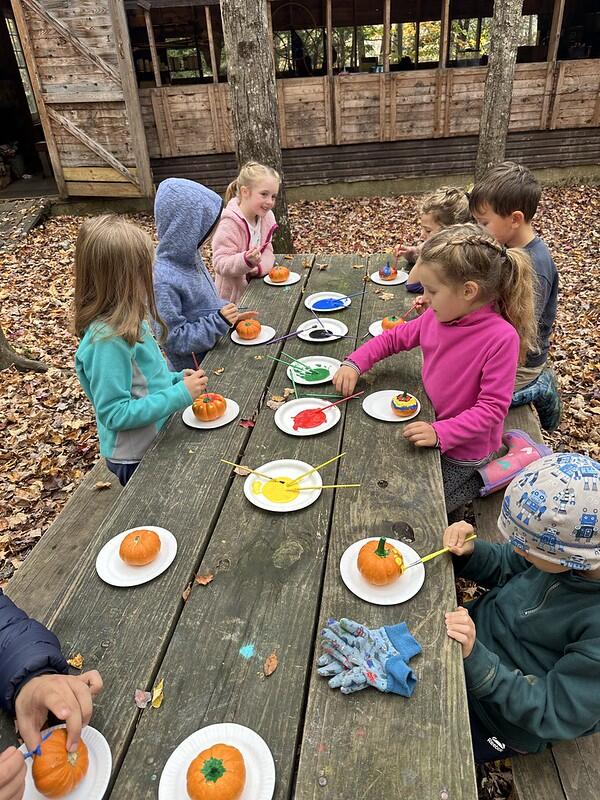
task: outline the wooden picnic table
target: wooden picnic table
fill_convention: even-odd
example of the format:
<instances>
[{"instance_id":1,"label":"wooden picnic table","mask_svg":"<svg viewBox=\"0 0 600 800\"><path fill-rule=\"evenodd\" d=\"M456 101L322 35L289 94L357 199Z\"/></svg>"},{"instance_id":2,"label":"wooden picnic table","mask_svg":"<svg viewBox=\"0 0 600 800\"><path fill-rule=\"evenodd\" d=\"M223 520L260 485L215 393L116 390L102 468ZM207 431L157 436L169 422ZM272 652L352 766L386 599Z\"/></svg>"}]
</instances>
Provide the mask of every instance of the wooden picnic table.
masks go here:
<instances>
[{"instance_id":1,"label":"wooden picnic table","mask_svg":"<svg viewBox=\"0 0 600 800\"><path fill-rule=\"evenodd\" d=\"M203 432L185 427L178 413L170 420L129 483L100 521L93 511L93 488L87 485L82 514L77 514L77 496L63 513L69 520L42 539L8 587L10 597L54 630L68 655L82 652L86 668L100 669L106 686L96 705L92 724L103 732L111 747L114 773L105 798L156 798L163 765L177 745L198 728L218 722L236 722L256 730L270 746L276 765L275 798L354 800L365 797L473 800L477 796L460 647L446 636L443 613L457 605L451 560L441 557L427 565L425 584L415 597L400 606L376 606L360 600L345 587L339 575L339 558L351 543L366 536L385 535L403 539L423 555L438 548L446 520L438 452L416 449L402 438L403 426L377 422L362 411L360 398L341 405L341 422L321 436L291 437L278 430L266 401L290 385L284 366L266 358L267 354L328 355L341 359L356 346L354 338L313 344L294 338L272 345L243 347L223 338L201 364L209 376L209 389L235 399L242 409L238 421L218 429ZM348 294L368 290L338 315L359 341L373 320L408 308L412 299L402 286L384 287L394 298L382 299L367 277L386 257L297 255L284 263L303 277L295 286L274 288L253 280L243 302L259 311L261 320L283 335L311 316L302 301L309 293L328 289ZM320 630L329 617L349 617L373 627L405 621L424 651L411 662L419 682L410 700L370 689L346 697L316 674ZM314 466L345 450L346 455L321 471L325 483L361 483L359 490L323 491L317 502L302 511L284 514L268 513L247 502L242 481L220 458L255 466L280 458L297 458ZM95 572L95 559L103 544L122 530L149 525L166 526L178 540L177 558L157 580L125 590L103 583ZM414 351L381 362L363 381L368 392L386 388L407 389L422 400L421 420L433 417L420 380L420 352ZM160 709L138 709L133 700L136 688L150 690L158 679L164 679L165 701ZM199 572L215 574L209 586L194 585L185 603L181 595ZM15 741L11 723L2 721L0 748ZM263 661L276 651L279 668L265 679ZM254 655L246 659L239 652L246 644ZM253 428L239 425L241 419L255 421Z\"/></svg>"}]
</instances>

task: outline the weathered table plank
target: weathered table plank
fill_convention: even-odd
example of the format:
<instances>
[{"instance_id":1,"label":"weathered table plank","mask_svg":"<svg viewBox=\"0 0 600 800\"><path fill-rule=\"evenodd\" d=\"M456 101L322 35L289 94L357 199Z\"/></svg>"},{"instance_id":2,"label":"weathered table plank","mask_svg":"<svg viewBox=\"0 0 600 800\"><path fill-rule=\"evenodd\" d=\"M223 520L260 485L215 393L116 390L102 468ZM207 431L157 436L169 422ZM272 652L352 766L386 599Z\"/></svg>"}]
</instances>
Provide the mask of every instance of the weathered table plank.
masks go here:
<instances>
[{"instance_id":1,"label":"weathered table plank","mask_svg":"<svg viewBox=\"0 0 600 800\"><path fill-rule=\"evenodd\" d=\"M249 503L242 492L243 478L237 477L202 561L202 570L214 570L216 564L226 564L208 587L195 587L183 611L159 672L165 681L167 699L160 711L144 710L114 789L113 797L153 798L161 771L172 750L193 731L210 723L233 721L247 725L262 735L273 751L277 771L276 798L289 798L297 743L302 719L306 676L310 665L333 493L325 490L315 504L299 512L278 515L260 510ZM338 453L343 429L342 422L322 435L308 438L287 436L274 426L272 410L263 406L242 461L254 467L274 458L298 458L315 465ZM361 291L363 272L346 268L351 259L318 257L320 262L332 265L326 272L312 271L305 294L327 288L344 292ZM283 348L297 355L315 353L342 357L352 346L348 339L319 346L292 340ZM356 302L339 316L353 331L357 329L361 302ZM278 654L279 668L266 680L262 674L262 663L273 650ZM278 393L289 383L283 365L278 366L272 386ZM336 463L322 470L325 483L335 483ZM245 660L238 651L246 644L254 648L254 656ZM300 307L294 324L310 318L310 311Z\"/></svg>"},{"instance_id":2,"label":"weathered table plank","mask_svg":"<svg viewBox=\"0 0 600 800\"><path fill-rule=\"evenodd\" d=\"M388 425L368 418L357 403L348 408L343 446L348 454L339 467L339 482L357 480L363 483L359 497L341 491L336 495L320 615L321 628L329 617L349 617L373 627L405 621L424 649L411 663L420 680L411 700L369 689L350 697L330 689L313 664L294 798L301 800L328 797L344 800L371 797L439 798L445 796L466 800L477 796L468 722L465 685L460 648L446 637L443 612L456 606L452 564L441 557L427 566L425 585L413 599L395 608L366 604L347 590L339 575L339 559L346 548L355 540L371 535L394 535L394 522L407 522L414 530L414 547L422 555L439 547L446 520L438 452L430 449L417 450L402 438L403 425ZM380 362L365 378L369 391L393 387L414 392L422 402L421 419L431 419L432 411L420 381L420 353L415 351ZM403 287L389 287L398 300L381 301L371 285L361 314L361 332L370 322L411 305ZM371 259L370 272L379 263ZM320 653L317 646L314 661Z\"/></svg>"},{"instance_id":3,"label":"weathered table plank","mask_svg":"<svg viewBox=\"0 0 600 800\"><path fill-rule=\"evenodd\" d=\"M224 452L236 453L243 448L251 432L235 423L214 431L195 431L184 426L179 415L174 415L152 447L108 516L91 537L83 557L64 572L61 581L63 591L50 608L37 610L40 619L51 626L62 642L70 643L84 654L86 668L97 667L103 675L106 689L96 704L94 722L103 732L111 746L114 771L119 767L139 713L133 702L135 688L150 688L154 681L160 661L182 609L181 593L196 570L230 487L228 468L217 460ZM178 542L178 555L169 570L152 582L132 589L121 589L104 584L95 572L95 558L104 543L123 529L149 524L163 525L172 531ZM258 348L237 346L225 337L202 362L210 377L210 388L239 401L242 417L249 417L259 405L273 368L264 360L254 359ZM247 301L256 305L263 319L283 334L288 330L296 306L300 300L307 271L302 269L303 257L297 257L291 265L303 274L303 281L286 291L287 303L280 303L280 295L268 292L261 281L254 282L248 290ZM211 370L224 366L226 371L217 378Z\"/></svg>"}]
</instances>

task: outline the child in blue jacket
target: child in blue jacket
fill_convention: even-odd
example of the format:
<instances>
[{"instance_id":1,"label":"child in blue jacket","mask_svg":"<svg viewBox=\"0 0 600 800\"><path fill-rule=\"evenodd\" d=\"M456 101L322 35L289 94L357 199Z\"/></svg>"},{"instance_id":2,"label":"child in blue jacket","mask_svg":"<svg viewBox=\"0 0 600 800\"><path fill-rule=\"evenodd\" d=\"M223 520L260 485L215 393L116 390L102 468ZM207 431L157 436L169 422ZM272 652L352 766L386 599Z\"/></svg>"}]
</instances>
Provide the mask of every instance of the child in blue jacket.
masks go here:
<instances>
[{"instance_id":1,"label":"child in blue jacket","mask_svg":"<svg viewBox=\"0 0 600 800\"><path fill-rule=\"evenodd\" d=\"M66 723L68 751L75 751L78 746L82 727L88 724L92 713L92 698L102 690L102 679L95 669L76 676L68 676L68 666L56 637L40 623L30 618L0 591L0 705L5 712L15 717L18 730L28 750L33 750L41 743L41 731L49 714ZM24 794L26 770L23 756L13 745L0 752L0 797L9 800L21 800Z\"/></svg>"},{"instance_id":2,"label":"child in blue jacket","mask_svg":"<svg viewBox=\"0 0 600 800\"><path fill-rule=\"evenodd\" d=\"M201 184L184 179L170 178L160 183L155 202L155 218L159 242L154 270L154 289L157 310L167 329L165 350L172 368L179 370L194 367L193 353L199 361L238 321L255 316L254 312L240 314L236 305L221 299L198 249L209 240L219 220L223 204L219 195Z\"/></svg>"},{"instance_id":3,"label":"child in blue jacket","mask_svg":"<svg viewBox=\"0 0 600 800\"><path fill-rule=\"evenodd\" d=\"M115 216L107 215L87 220L81 227L76 246L75 263L76 272L74 328L81 340L75 358L77 375L95 410L101 454L122 485L126 484L159 431L172 413L187 406L205 390L207 379L203 371L190 369L175 373L170 371L150 329L149 319L158 319L152 287L152 267L154 248L150 237L138 227Z\"/></svg>"}]
</instances>

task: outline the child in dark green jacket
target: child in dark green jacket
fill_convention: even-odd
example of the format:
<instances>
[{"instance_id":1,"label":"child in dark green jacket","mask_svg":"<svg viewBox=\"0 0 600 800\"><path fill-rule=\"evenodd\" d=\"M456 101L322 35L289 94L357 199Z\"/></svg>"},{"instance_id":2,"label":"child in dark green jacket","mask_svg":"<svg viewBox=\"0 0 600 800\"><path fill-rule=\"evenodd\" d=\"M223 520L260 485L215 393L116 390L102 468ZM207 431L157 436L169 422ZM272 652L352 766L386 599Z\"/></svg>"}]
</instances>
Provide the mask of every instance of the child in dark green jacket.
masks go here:
<instances>
[{"instance_id":1,"label":"child in dark green jacket","mask_svg":"<svg viewBox=\"0 0 600 800\"><path fill-rule=\"evenodd\" d=\"M446 614L447 634L461 643L463 654L476 761L488 761L518 753L538 752L558 741L569 740L600 730L600 528L597 517L600 506L600 465L588 457L560 452L538 460L521 472L507 488L498 524L507 544L491 544L480 540L466 541L474 528L462 521L445 530L444 543L454 555L457 574L489 587L489 591L468 606Z\"/></svg>"}]
</instances>

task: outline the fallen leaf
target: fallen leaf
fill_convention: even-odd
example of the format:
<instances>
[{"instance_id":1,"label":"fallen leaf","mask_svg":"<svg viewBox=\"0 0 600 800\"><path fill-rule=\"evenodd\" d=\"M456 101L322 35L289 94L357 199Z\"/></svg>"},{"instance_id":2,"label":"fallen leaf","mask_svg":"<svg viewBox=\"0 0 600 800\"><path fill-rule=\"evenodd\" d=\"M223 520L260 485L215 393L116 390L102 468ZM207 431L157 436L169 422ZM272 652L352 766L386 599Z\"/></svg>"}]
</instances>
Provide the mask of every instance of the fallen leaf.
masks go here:
<instances>
[{"instance_id":1,"label":"fallen leaf","mask_svg":"<svg viewBox=\"0 0 600 800\"><path fill-rule=\"evenodd\" d=\"M218 375L220 375L224 373L225 369L224 367L220 367L213 370L213 374Z\"/></svg>"},{"instance_id":2,"label":"fallen leaf","mask_svg":"<svg viewBox=\"0 0 600 800\"><path fill-rule=\"evenodd\" d=\"M315 266L317 266L318 270L322 271L328 269L330 265L327 263L319 263Z\"/></svg>"},{"instance_id":3,"label":"fallen leaf","mask_svg":"<svg viewBox=\"0 0 600 800\"><path fill-rule=\"evenodd\" d=\"M187 601L190 595L192 588L192 583L191 583L183 590L182 594L182 598L184 602L188 602Z\"/></svg>"},{"instance_id":4,"label":"fallen leaf","mask_svg":"<svg viewBox=\"0 0 600 800\"><path fill-rule=\"evenodd\" d=\"M287 260L293 260L293 256L289 255L284 255L284 259Z\"/></svg>"},{"instance_id":5,"label":"fallen leaf","mask_svg":"<svg viewBox=\"0 0 600 800\"><path fill-rule=\"evenodd\" d=\"M278 666L278 659L275 651L269 655L265 661L263 667L263 672L265 677L269 677L276 670Z\"/></svg>"},{"instance_id":6,"label":"fallen leaf","mask_svg":"<svg viewBox=\"0 0 600 800\"><path fill-rule=\"evenodd\" d=\"M72 667L80 671L83 667L84 659L81 653L77 653L76 655L69 659L67 659L67 663Z\"/></svg>"},{"instance_id":7,"label":"fallen leaf","mask_svg":"<svg viewBox=\"0 0 600 800\"><path fill-rule=\"evenodd\" d=\"M254 358L256 360L263 360L264 358L264 356L260 355L255 355Z\"/></svg>"},{"instance_id":8,"label":"fallen leaf","mask_svg":"<svg viewBox=\"0 0 600 800\"><path fill-rule=\"evenodd\" d=\"M283 391L284 400L285 399L287 399L290 395L294 395L295 397L295 390L290 387L285 387Z\"/></svg>"},{"instance_id":9,"label":"fallen leaf","mask_svg":"<svg viewBox=\"0 0 600 800\"><path fill-rule=\"evenodd\" d=\"M285 403L285 399L283 397L279 400L271 399L267 401L266 402L266 406L272 410L276 410L280 408Z\"/></svg>"},{"instance_id":10,"label":"fallen leaf","mask_svg":"<svg viewBox=\"0 0 600 800\"><path fill-rule=\"evenodd\" d=\"M382 292L378 295L382 301L386 301L392 299L394 299L395 295L393 293L389 292Z\"/></svg>"},{"instance_id":11,"label":"fallen leaf","mask_svg":"<svg viewBox=\"0 0 600 800\"><path fill-rule=\"evenodd\" d=\"M140 689L136 689L134 695L134 701L137 707L141 709L145 709L151 700L152 696L151 693Z\"/></svg>"},{"instance_id":12,"label":"fallen leaf","mask_svg":"<svg viewBox=\"0 0 600 800\"><path fill-rule=\"evenodd\" d=\"M152 691L152 695L151 706L156 709L160 708L164 700L164 679L161 679L154 687Z\"/></svg>"},{"instance_id":13,"label":"fallen leaf","mask_svg":"<svg viewBox=\"0 0 600 800\"><path fill-rule=\"evenodd\" d=\"M205 586L214 580L214 576L211 572L206 574L200 574L196 575L195 580L197 584Z\"/></svg>"},{"instance_id":14,"label":"fallen leaf","mask_svg":"<svg viewBox=\"0 0 600 800\"><path fill-rule=\"evenodd\" d=\"M251 470L246 467L238 465L233 470L234 473L238 475L245 476L249 474L251 474Z\"/></svg>"},{"instance_id":15,"label":"fallen leaf","mask_svg":"<svg viewBox=\"0 0 600 800\"><path fill-rule=\"evenodd\" d=\"M353 267L351 268L356 269L364 269L364 265L362 264L355 264L351 266Z\"/></svg>"},{"instance_id":16,"label":"fallen leaf","mask_svg":"<svg viewBox=\"0 0 600 800\"><path fill-rule=\"evenodd\" d=\"M239 422L239 426L247 428L253 428L255 425L255 421L252 419L243 419Z\"/></svg>"},{"instance_id":17,"label":"fallen leaf","mask_svg":"<svg viewBox=\"0 0 600 800\"><path fill-rule=\"evenodd\" d=\"M99 491L106 490L111 488L111 482L110 482L99 481L95 483L94 488Z\"/></svg>"}]
</instances>

